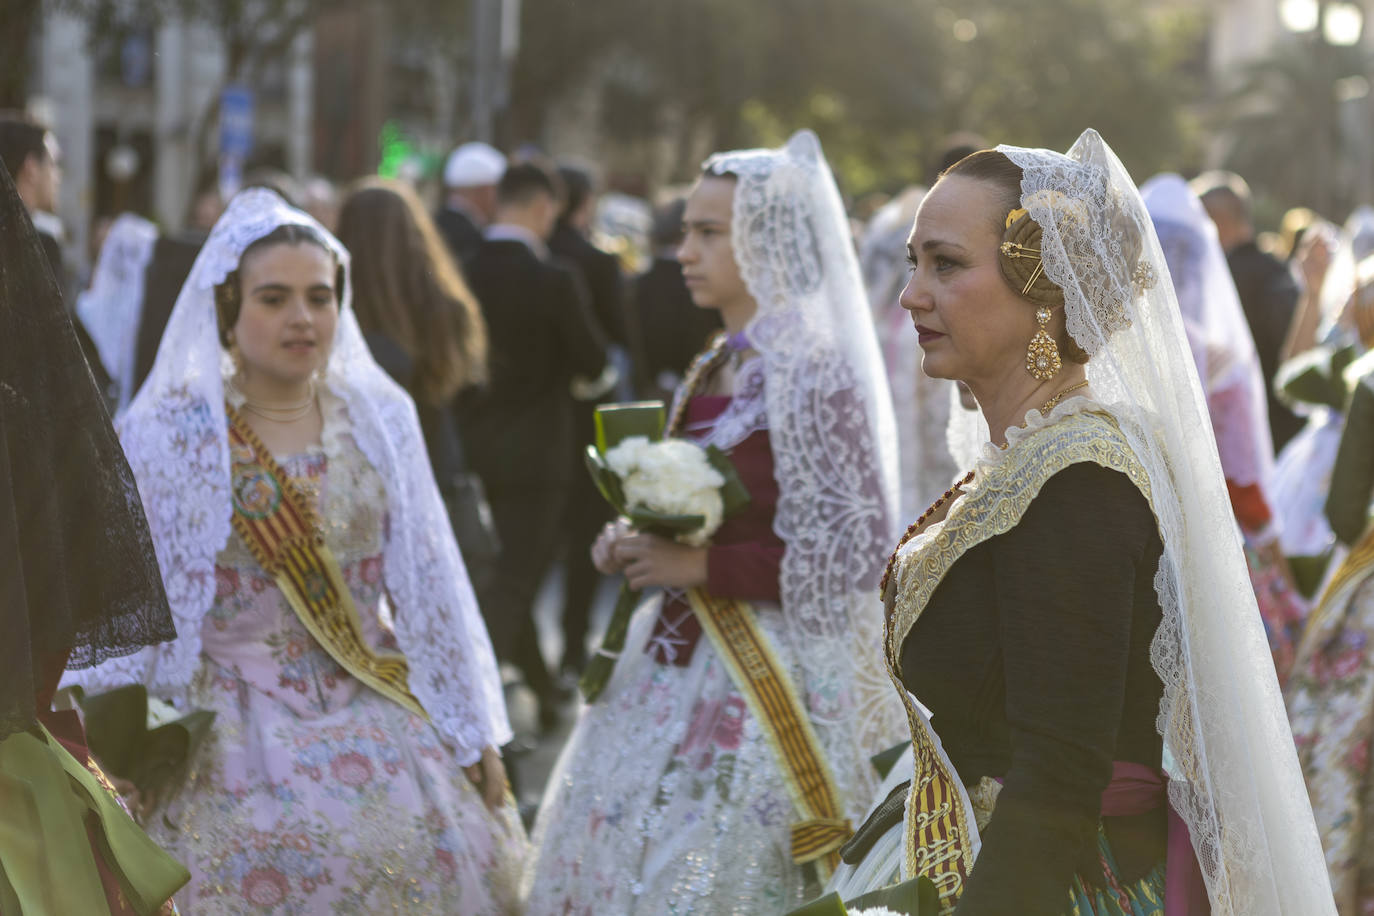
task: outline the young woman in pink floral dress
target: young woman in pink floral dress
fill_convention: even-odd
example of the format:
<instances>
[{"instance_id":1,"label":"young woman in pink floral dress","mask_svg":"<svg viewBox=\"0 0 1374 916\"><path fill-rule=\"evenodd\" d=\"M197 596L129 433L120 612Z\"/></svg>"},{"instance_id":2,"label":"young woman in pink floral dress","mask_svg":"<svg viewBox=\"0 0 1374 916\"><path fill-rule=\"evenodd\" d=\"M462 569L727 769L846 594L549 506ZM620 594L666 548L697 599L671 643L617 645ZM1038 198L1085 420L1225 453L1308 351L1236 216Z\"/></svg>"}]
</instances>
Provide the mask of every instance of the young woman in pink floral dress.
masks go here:
<instances>
[{"instance_id":1,"label":"young woman in pink floral dress","mask_svg":"<svg viewBox=\"0 0 1374 916\"><path fill-rule=\"evenodd\" d=\"M188 913L507 913L515 911L526 844L495 748L511 738L494 657L430 470L414 405L371 358L349 307L348 253L319 225L266 190L239 194L213 231L178 299L152 373L122 424L122 437L141 490L179 635L178 640L99 670L102 683L140 681L178 704L215 711L214 733L195 756L184 786L158 803L151 829L194 874L178 902Z\"/></svg>"}]
</instances>

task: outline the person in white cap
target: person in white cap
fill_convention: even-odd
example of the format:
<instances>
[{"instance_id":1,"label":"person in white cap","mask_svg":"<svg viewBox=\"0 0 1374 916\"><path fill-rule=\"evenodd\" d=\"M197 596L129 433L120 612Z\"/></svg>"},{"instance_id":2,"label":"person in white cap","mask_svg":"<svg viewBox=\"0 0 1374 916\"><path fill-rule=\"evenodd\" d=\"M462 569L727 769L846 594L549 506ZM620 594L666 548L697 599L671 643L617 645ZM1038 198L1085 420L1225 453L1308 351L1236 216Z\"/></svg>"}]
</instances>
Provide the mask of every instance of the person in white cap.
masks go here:
<instances>
[{"instance_id":1,"label":"person in white cap","mask_svg":"<svg viewBox=\"0 0 1374 916\"><path fill-rule=\"evenodd\" d=\"M466 261L482 241L482 230L494 217L496 206L496 186L506 171L506 157L489 144L476 141L463 144L450 154L444 170L445 201L434 218L455 258Z\"/></svg>"}]
</instances>

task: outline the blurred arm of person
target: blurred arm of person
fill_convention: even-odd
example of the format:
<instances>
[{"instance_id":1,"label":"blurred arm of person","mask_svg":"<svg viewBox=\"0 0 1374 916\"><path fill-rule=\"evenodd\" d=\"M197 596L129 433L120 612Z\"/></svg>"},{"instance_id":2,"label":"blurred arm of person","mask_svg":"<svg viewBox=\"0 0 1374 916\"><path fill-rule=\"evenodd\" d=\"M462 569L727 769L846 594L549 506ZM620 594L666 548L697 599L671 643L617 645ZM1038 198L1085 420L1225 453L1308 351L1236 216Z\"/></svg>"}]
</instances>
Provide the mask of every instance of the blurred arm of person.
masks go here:
<instances>
[{"instance_id":1,"label":"blurred arm of person","mask_svg":"<svg viewBox=\"0 0 1374 916\"><path fill-rule=\"evenodd\" d=\"M1369 282L1358 288L1348 301L1342 314L1341 321L1357 333L1362 346L1367 350L1374 347L1374 282Z\"/></svg>"},{"instance_id":2,"label":"blurred arm of person","mask_svg":"<svg viewBox=\"0 0 1374 916\"><path fill-rule=\"evenodd\" d=\"M1371 497L1374 492L1374 462L1369 458L1374 452L1374 380L1367 376L1356 385L1350 405L1332 473L1325 513L1333 531L1339 540L1350 547L1357 543L1368 527Z\"/></svg>"},{"instance_id":3,"label":"blurred arm of person","mask_svg":"<svg viewBox=\"0 0 1374 916\"><path fill-rule=\"evenodd\" d=\"M561 268L551 277L556 277L551 295L555 306L553 313L564 348L566 364L572 375L573 394L579 400L593 400L610 389L616 382L615 367L607 361L606 338L592 311L585 289L577 275L566 268Z\"/></svg>"},{"instance_id":4,"label":"blurred arm of person","mask_svg":"<svg viewBox=\"0 0 1374 916\"><path fill-rule=\"evenodd\" d=\"M1333 243L1328 231L1318 230L1307 233L1297 255L1297 260L1304 283L1303 292L1280 351L1280 364L1313 348L1318 342L1316 338L1322 318L1321 299L1322 288L1332 259Z\"/></svg>"}]
</instances>

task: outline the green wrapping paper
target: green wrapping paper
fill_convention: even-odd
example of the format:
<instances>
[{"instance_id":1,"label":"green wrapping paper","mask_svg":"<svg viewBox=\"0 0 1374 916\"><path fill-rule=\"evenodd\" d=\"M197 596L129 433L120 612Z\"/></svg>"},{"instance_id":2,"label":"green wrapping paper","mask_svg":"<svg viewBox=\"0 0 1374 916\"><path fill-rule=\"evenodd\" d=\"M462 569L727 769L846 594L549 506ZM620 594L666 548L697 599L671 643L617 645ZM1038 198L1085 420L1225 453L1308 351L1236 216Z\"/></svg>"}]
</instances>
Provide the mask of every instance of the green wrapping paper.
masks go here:
<instances>
[{"instance_id":1,"label":"green wrapping paper","mask_svg":"<svg viewBox=\"0 0 1374 916\"><path fill-rule=\"evenodd\" d=\"M99 819L97 834L107 861L119 879L127 900L139 914L154 914L190 877L188 871L164 852L140 828L93 775L41 726L0 740L0 908L6 914L80 914L108 912L108 904L86 827L89 813Z\"/></svg>"}]
</instances>

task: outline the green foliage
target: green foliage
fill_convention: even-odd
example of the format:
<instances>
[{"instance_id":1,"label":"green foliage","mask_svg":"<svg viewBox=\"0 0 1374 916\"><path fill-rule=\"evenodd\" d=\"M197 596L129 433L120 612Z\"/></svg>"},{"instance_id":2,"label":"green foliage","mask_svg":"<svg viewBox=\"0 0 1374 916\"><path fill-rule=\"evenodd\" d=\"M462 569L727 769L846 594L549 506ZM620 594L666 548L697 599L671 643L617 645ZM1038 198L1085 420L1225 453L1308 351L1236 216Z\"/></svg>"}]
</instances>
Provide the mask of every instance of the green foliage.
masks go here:
<instances>
[{"instance_id":1,"label":"green foliage","mask_svg":"<svg viewBox=\"0 0 1374 916\"><path fill-rule=\"evenodd\" d=\"M1309 205L1328 218L1340 218L1360 192L1347 165L1355 160L1368 119L1367 111L1342 112L1341 94L1348 85L1368 94L1369 55L1358 47L1333 47L1311 41L1292 41L1242 69L1237 87L1224 99L1223 110L1230 113L1217 124L1228 131L1233 139L1227 165L1264 193L1256 208L1280 213L1289 206Z\"/></svg>"},{"instance_id":2,"label":"green foliage","mask_svg":"<svg viewBox=\"0 0 1374 916\"><path fill-rule=\"evenodd\" d=\"M1036 4L989 0L762 0L741 4L717 0L600 0L588 4L559 0L524 0L522 50L514 79L514 102L528 136L548 106L559 103L561 88L578 82L609 56L621 55L639 62L629 83L651 114L668 103L680 106L707 128L715 148L776 144L802 125L816 129L846 192L857 194L927 180L927 168L945 136L957 130L975 131L990 141L1066 148L1086 126L1097 127L1140 177L1166 167L1192 165L1198 140L1184 107L1197 92L1201 15L1185 9L1147 10L1132 0L1037 0ZM638 131L650 135L664 127L652 116L639 119ZM696 162L683 162L679 178L690 178Z\"/></svg>"}]
</instances>

